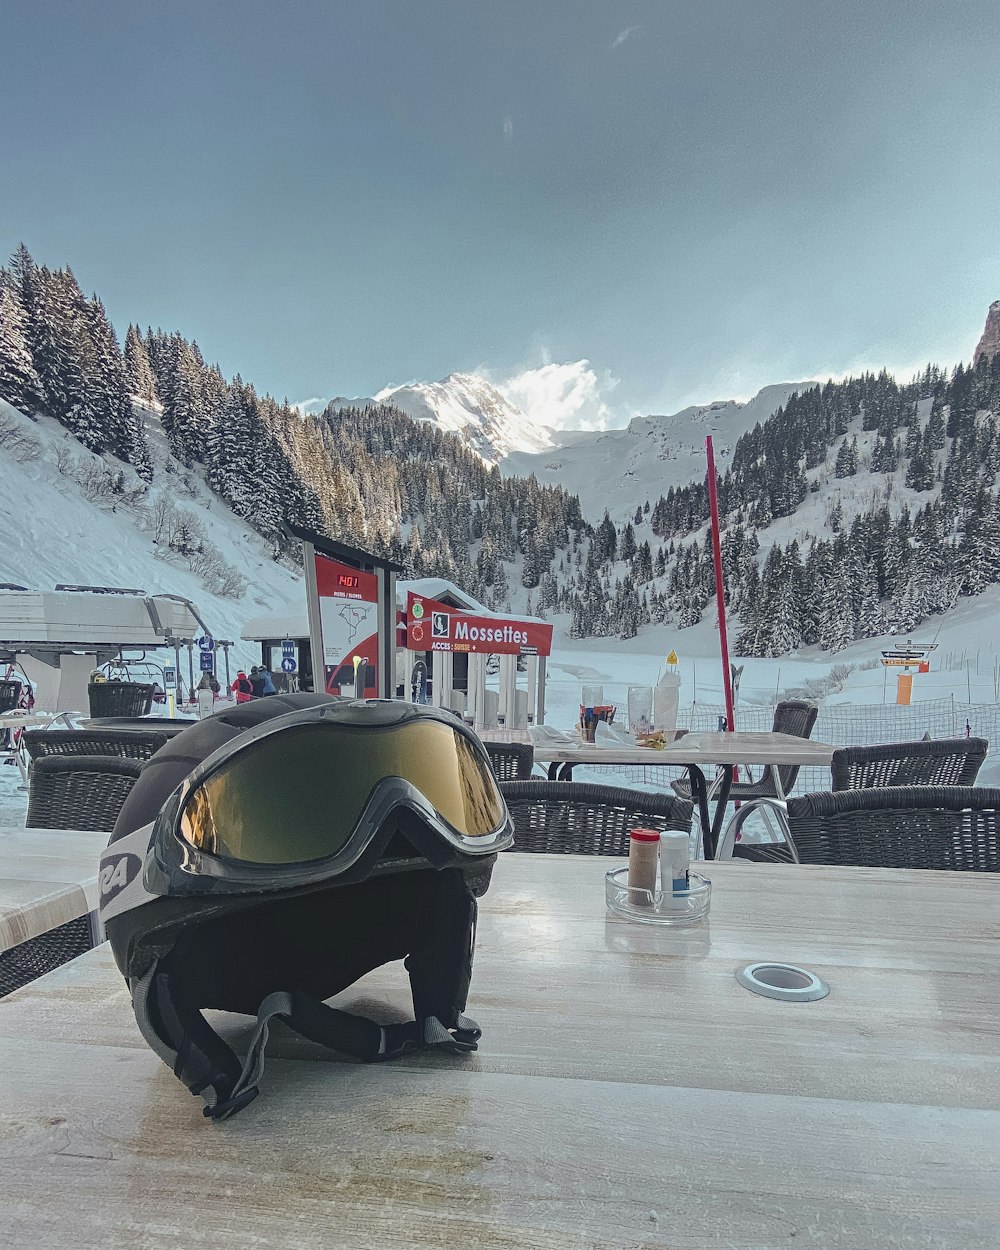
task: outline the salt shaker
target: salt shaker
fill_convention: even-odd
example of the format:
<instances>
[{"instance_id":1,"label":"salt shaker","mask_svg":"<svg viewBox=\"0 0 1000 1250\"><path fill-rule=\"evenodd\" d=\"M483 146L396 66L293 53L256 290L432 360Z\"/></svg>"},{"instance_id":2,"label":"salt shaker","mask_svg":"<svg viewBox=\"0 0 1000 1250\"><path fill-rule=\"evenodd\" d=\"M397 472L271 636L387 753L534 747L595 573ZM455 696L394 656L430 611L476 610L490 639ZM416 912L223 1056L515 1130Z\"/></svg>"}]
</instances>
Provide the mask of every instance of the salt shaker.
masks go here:
<instances>
[{"instance_id":1,"label":"salt shaker","mask_svg":"<svg viewBox=\"0 0 1000 1250\"><path fill-rule=\"evenodd\" d=\"M649 829L637 828L630 831L630 838L628 872L629 900L633 905L652 907L655 892L658 854L659 854L660 832Z\"/></svg>"}]
</instances>

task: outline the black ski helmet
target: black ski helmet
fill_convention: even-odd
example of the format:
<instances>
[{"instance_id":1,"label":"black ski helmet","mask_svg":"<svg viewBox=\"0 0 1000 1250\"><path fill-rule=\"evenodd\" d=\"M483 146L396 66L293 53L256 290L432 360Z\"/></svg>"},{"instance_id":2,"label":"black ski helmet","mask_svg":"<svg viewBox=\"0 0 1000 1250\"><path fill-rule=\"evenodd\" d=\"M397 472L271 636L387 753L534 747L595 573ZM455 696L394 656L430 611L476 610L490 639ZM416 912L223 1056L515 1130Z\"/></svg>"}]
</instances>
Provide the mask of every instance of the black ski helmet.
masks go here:
<instances>
[{"instance_id":1,"label":"black ski helmet","mask_svg":"<svg viewBox=\"0 0 1000 1250\"><path fill-rule=\"evenodd\" d=\"M408 704L338 699L322 694L296 693L241 704L206 718L180 733L148 761L122 809L101 864L101 910L112 952L129 986L137 1021L146 1040L191 1091L206 1098L205 1116L222 1119L241 1109L256 1096L269 1020L277 1015L305 1037L368 1061L387 1059L424 1045L462 1052L476 1049L479 1026L463 1015L471 978L477 898L488 886L496 851L511 845L511 825L482 744L447 712ZM318 725L375 730L430 722L447 727L477 770L485 767L503 814L485 852L457 836L440 837L442 823L423 802L407 803L398 778L386 778L389 793L347 862L313 861L294 883L282 879L281 869L250 865L251 883L228 887L188 873L198 854L183 846L179 882L187 892L181 894L155 884L157 842L175 819L194 778L211 775L219 760L249 757L250 745L292 743L291 732ZM324 1002L379 965L404 958L413 997L414 1020L386 1027L328 1006ZM258 1016L258 1031L242 1063L201 1014L212 1009ZM296 795L288 795L288 818L295 821Z\"/></svg>"}]
</instances>

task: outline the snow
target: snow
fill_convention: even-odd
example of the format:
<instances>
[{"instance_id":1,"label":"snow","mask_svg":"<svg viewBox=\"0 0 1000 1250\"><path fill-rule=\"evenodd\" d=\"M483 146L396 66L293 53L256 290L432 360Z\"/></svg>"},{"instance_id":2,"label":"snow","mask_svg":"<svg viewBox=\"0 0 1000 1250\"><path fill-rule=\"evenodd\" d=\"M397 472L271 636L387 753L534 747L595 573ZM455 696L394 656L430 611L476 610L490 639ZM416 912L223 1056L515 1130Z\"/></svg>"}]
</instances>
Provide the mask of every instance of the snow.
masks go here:
<instances>
[{"instance_id":1,"label":"snow","mask_svg":"<svg viewBox=\"0 0 1000 1250\"><path fill-rule=\"evenodd\" d=\"M60 471L56 456L61 452L77 463L106 463L85 450L61 425L44 417L33 423L0 399L0 413L19 422L40 447L37 458L18 463L0 450L0 526L5 537L0 547L0 582L18 583L32 589L49 590L58 583L134 587L153 593L174 593L192 600L216 637L236 641L229 658L233 667L259 662L259 649L239 640L246 620L266 609L276 611L301 605L304 593L301 575L271 559L263 540L208 490L197 470L187 472L169 458L158 416L152 410L145 413L155 473L149 499L165 494L196 517L207 538L247 581L247 591L237 600L210 593L182 557L154 544L153 535L143 529L144 513L110 497L91 503L75 480ZM190 492L183 485L184 476L191 482ZM126 477L134 477L126 465Z\"/></svg>"},{"instance_id":2,"label":"snow","mask_svg":"<svg viewBox=\"0 0 1000 1250\"><path fill-rule=\"evenodd\" d=\"M739 438L782 407L793 393L814 387L813 381L767 386L748 402L720 401L705 406L689 407L675 414L635 417L626 429L597 432L552 432L558 445L548 451L531 453L515 450L499 465L504 476L527 476L533 473L541 485L558 485L579 496L584 517L594 523L599 522L606 508L616 524L633 519L637 507L648 500L652 506L672 486L676 488L705 477L705 435L712 434L719 472L725 472L727 459Z\"/></svg>"},{"instance_id":3,"label":"snow","mask_svg":"<svg viewBox=\"0 0 1000 1250\"><path fill-rule=\"evenodd\" d=\"M381 391L375 398L379 402L395 405L416 420L430 422L442 430L458 434L468 446L490 464L498 463L512 452L538 452L552 445L552 431L531 420L485 379L475 374L454 373L438 382L415 382Z\"/></svg>"},{"instance_id":4,"label":"snow","mask_svg":"<svg viewBox=\"0 0 1000 1250\"><path fill-rule=\"evenodd\" d=\"M0 400L0 412L38 445L35 459L0 446L0 580L46 590L58 583L136 586L149 592L181 594L194 602L216 636L235 639L232 668L257 662L258 648L239 639L262 616L300 622L306 617L301 574L273 560L261 538L207 489L199 469L187 470L170 459L157 412L145 412L155 477L146 500L134 508L111 496L90 500L64 467L115 462L92 456L58 424L43 418L33 423ZM379 395L411 410L411 415L457 430L488 459L504 454L503 474L534 472L541 484L558 484L580 495L585 515L596 522L606 507L618 523L632 518L637 505L704 475L704 435L712 432L721 469L739 436L766 418L809 382L768 387L748 403L727 402L687 409L674 415L636 418L625 431L555 433L562 445L529 452L532 440L548 442L553 432L531 429L526 418L473 375L453 375L440 383L415 385ZM606 699L626 708L629 685L654 685L670 649L680 654L682 723L692 704L710 714L723 703L717 631L711 606L702 622L694 627L646 626L634 639L568 639L569 618L556 617L546 696L548 723L567 730L576 725L582 684L604 683ZM929 673L914 676L913 701L934 733L962 732L968 716L973 732L984 732L986 709L1000 703L1000 586L960 601L950 613L925 622L913 640L937 643ZM812 647L775 659L733 659L744 665L739 696L741 712L757 729L776 699L795 690L821 695L824 707L863 717L865 707L894 708L896 673L879 665L879 652L901 640L887 636L857 642L835 656ZM161 495L193 513L209 541L248 582L244 595L232 600L209 592L182 557L155 544L142 509ZM839 498L846 526L857 512L886 497L886 477L866 472L839 481L832 477L833 448L826 464L809 473L823 485L792 518L783 518L761 533L762 560L770 544L826 532L829 507ZM23 819L24 797L15 768L0 768L0 821ZM896 476L888 500L891 509L921 507L933 494L908 491ZM516 563L508 572L516 611L526 600ZM857 433L862 460L875 437L855 423L847 437ZM981 782L1000 781L1000 768L988 759ZM419 589L433 596L447 583L426 580Z\"/></svg>"}]
</instances>

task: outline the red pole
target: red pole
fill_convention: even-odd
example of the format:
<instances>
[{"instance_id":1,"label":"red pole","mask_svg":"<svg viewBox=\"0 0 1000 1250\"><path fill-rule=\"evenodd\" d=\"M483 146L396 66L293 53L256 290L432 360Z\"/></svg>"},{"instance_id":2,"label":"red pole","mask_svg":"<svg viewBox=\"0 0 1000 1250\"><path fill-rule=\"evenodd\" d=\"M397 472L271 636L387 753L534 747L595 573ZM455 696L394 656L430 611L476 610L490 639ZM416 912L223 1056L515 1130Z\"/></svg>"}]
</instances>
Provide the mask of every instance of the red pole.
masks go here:
<instances>
[{"instance_id":1,"label":"red pole","mask_svg":"<svg viewBox=\"0 0 1000 1250\"><path fill-rule=\"evenodd\" d=\"M708 486L712 533L713 557L723 670L727 725L730 732L735 731L735 722L724 591L716 475L712 435L706 437L708 469Z\"/></svg>"}]
</instances>

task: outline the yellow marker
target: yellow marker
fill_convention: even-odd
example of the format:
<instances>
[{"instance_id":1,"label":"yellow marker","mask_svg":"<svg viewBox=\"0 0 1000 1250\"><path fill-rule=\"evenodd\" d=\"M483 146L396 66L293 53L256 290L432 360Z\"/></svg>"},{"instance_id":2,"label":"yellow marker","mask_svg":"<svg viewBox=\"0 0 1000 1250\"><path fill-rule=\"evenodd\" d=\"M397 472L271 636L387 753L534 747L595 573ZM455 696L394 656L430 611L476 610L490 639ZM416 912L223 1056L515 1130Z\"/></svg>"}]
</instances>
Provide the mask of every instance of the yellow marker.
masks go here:
<instances>
[{"instance_id":1,"label":"yellow marker","mask_svg":"<svg viewBox=\"0 0 1000 1250\"><path fill-rule=\"evenodd\" d=\"M666 658L666 663L669 665L676 665L678 662L678 657L675 651L671 650L671 651Z\"/></svg>"}]
</instances>

